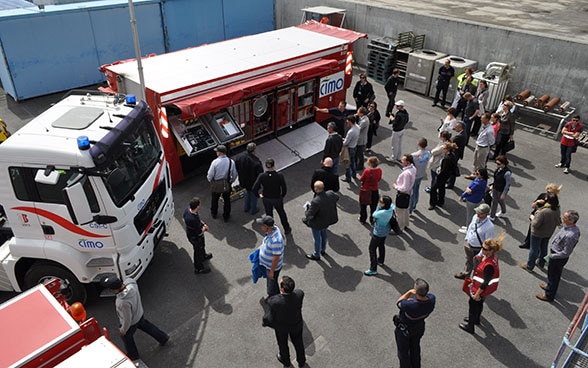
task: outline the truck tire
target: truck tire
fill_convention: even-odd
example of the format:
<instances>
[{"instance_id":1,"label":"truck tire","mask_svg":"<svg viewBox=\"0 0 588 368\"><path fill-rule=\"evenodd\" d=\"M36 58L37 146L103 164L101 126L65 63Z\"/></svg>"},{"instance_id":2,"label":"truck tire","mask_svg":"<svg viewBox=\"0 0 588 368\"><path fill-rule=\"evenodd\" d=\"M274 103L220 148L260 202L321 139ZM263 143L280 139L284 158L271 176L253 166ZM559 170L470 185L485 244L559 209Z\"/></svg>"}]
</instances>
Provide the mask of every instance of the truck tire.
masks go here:
<instances>
[{"instance_id":1,"label":"truck tire","mask_svg":"<svg viewBox=\"0 0 588 368\"><path fill-rule=\"evenodd\" d=\"M58 279L61 283L61 292L64 296L69 304L76 302L86 303L87 293L85 285L79 282L75 276L68 270L60 266L53 264L40 262L32 265L30 269L26 273L24 279L24 285L26 290L37 285L48 281L53 278Z\"/></svg>"}]
</instances>

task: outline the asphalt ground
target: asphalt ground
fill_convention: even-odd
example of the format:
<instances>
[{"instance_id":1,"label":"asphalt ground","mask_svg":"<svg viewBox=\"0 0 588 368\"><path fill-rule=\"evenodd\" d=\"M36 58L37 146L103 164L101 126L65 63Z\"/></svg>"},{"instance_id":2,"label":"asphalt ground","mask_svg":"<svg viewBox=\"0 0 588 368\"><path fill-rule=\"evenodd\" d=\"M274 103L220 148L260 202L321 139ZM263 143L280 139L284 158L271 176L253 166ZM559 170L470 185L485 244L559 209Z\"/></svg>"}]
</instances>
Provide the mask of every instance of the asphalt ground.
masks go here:
<instances>
[{"instance_id":1,"label":"asphalt ground","mask_svg":"<svg viewBox=\"0 0 588 368\"><path fill-rule=\"evenodd\" d=\"M556 302L546 303L534 298L541 290L537 284L546 281L546 273L538 269L531 275L518 267L518 262L526 259L528 251L517 248L526 235L530 204L549 182L564 184L560 197L562 210L576 209L580 212L579 228L587 235L586 207L587 153L582 147L573 157L572 172L567 176L553 166L559 159L559 142L519 129L515 133L516 149L509 154L514 179L507 201L507 217L495 220L496 234L506 230L505 249L500 253L501 279L498 291L487 299L482 317L482 325L472 337L457 327L467 313L467 298L453 274L464 269L463 235L456 230L465 223L465 207L456 199L469 182L462 177L457 179L455 189L449 190L443 210L428 211L428 195L423 193L409 229L404 235L387 237L386 263L374 278L362 275L369 265L368 247L371 229L358 223L358 183L342 183L339 204L339 222L329 228L328 253L318 263L304 258L314 248L311 232L301 221L304 203L311 198L309 183L313 170L321 165L317 155L283 170L289 188L285 205L293 231L287 238L283 274L291 276L306 294L303 311L305 322L304 339L309 367L398 367L392 319L397 310L394 302L420 277L428 281L437 299L436 309L428 319L426 332L421 342L423 367L550 367L564 334L586 291L587 281L586 266L588 259L583 236L565 269ZM276 359L277 347L273 331L261 326L262 309L259 302L265 294L265 280L252 284L248 256L260 243L263 235L253 221L255 217L242 212L242 200L234 201L231 221L210 219L208 183L203 175L197 175L178 184L173 188L176 214L167 238L158 247L153 262L139 281L146 317L171 335L171 342L163 348L141 331L135 335L143 360L151 367L280 367ZM181 218L183 209L193 195L203 198L202 218L211 226L206 238L208 252L213 252L210 275L192 274L192 248L185 238ZM403 152L416 151L416 141L424 135L433 147L436 143L436 129L445 112L431 106L431 99L402 90L397 98L405 101L412 123L404 135ZM13 131L59 98L59 94L17 103L0 97L0 115ZM390 153L391 130L384 120L373 148L382 162L384 177L380 185L380 193L394 196L392 185L401 169L383 158ZM109 329L114 342L122 348L122 342L116 333L118 324L112 298L99 298L88 305L88 313ZM469 172L473 159L473 149L468 147L461 165L463 174ZM381 113L387 102L382 85L374 82ZM0 292L0 299L5 300L14 294ZM495 163L487 165L493 172Z\"/></svg>"}]
</instances>

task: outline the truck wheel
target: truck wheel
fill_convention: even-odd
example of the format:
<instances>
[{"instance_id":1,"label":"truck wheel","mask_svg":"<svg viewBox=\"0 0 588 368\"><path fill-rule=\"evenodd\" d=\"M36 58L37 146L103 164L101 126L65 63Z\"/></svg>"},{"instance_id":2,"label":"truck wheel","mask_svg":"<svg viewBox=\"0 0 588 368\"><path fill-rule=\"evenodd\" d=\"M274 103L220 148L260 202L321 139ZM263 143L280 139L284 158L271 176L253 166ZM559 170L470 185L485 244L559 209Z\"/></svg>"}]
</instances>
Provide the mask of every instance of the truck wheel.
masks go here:
<instances>
[{"instance_id":1,"label":"truck wheel","mask_svg":"<svg viewBox=\"0 0 588 368\"><path fill-rule=\"evenodd\" d=\"M24 279L25 288L28 289L33 287L39 284L44 283L54 278L58 279L61 284L61 292L64 296L69 304L76 302L86 303L87 292L84 284L80 283L72 273L64 268L56 265L44 263L35 263L26 273Z\"/></svg>"}]
</instances>

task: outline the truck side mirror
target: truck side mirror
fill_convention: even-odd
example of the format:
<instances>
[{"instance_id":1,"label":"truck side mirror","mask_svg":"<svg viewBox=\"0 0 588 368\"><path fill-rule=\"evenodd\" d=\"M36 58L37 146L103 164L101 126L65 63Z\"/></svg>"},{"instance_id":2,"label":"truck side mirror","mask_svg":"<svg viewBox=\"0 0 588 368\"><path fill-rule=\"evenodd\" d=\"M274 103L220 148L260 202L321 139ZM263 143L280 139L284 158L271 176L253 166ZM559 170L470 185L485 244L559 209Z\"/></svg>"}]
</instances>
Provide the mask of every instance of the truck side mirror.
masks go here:
<instances>
[{"instance_id":1,"label":"truck side mirror","mask_svg":"<svg viewBox=\"0 0 588 368\"><path fill-rule=\"evenodd\" d=\"M75 225L83 225L94 221L90 206L84 190L84 185L88 179L88 177L84 175L78 175L71 184L63 189L63 193L67 208Z\"/></svg>"}]
</instances>

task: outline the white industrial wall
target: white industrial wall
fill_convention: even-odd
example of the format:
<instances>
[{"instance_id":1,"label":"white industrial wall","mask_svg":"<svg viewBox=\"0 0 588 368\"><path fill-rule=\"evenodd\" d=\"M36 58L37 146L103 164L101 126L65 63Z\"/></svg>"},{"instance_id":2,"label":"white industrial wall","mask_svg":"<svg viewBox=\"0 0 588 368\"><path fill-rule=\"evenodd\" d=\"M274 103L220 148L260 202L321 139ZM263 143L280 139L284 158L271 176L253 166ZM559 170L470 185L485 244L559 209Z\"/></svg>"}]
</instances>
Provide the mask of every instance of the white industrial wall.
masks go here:
<instances>
[{"instance_id":1,"label":"white industrial wall","mask_svg":"<svg viewBox=\"0 0 588 368\"><path fill-rule=\"evenodd\" d=\"M588 51L587 44L533 34L504 28L492 27L459 21L403 12L399 8L384 4L379 5L333 0L326 0L319 3L328 6L347 9L346 27L361 32L367 33L369 37L388 36L395 37L401 32L411 31L426 35L425 47L478 61L480 67L494 61L510 63L515 61L516 69L508 89L508 93L515 94L527 88L537 95L548 94L561 97L563 101L568 101L580 111L587 102L588 86L588 69L585 64ZM318 3L304 0L276 0L275 11L277 29L300 23L302 8L316 5ZM359 40L355 47L355 61L364 67L367 63L367 45L370 40Z\"/></svg>"}]
</instances>

